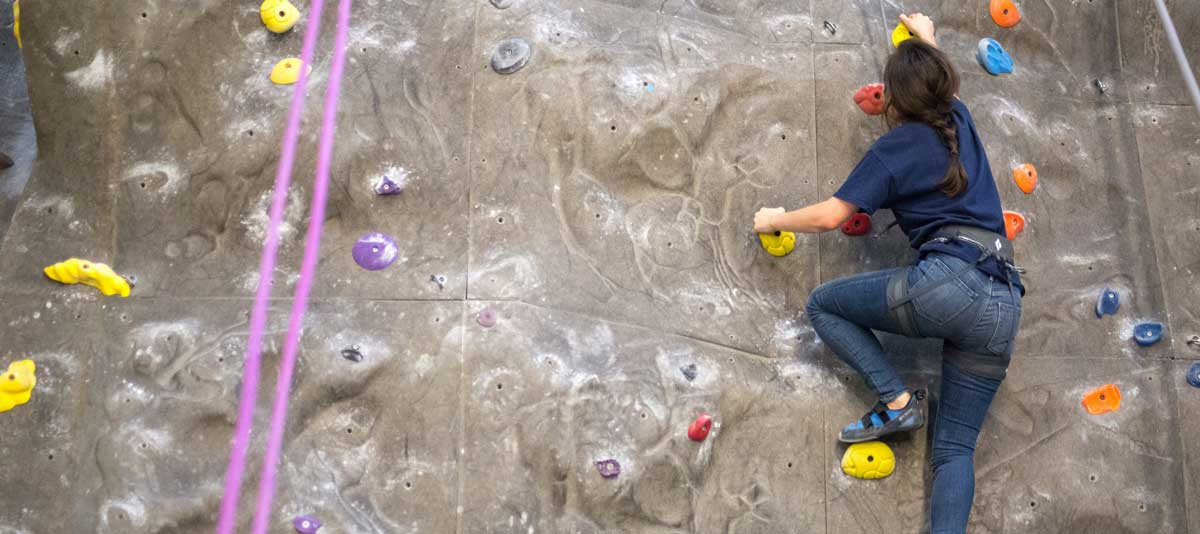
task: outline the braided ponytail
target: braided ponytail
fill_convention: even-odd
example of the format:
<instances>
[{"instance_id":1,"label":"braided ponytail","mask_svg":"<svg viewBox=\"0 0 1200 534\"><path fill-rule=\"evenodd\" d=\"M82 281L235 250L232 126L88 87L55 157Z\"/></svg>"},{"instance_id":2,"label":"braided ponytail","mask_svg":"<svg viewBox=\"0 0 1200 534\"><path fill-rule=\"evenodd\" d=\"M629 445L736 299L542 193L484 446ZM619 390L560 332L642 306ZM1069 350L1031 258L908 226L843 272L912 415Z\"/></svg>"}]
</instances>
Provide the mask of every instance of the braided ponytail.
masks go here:
<instances>
[{"instance_id":1,"label":"braided ponytail","mask_svg":"<svg viewBox=\"0 0 1200 534\"><path fill-rule=\"evenodd\" d=\"M952 103L960 84L958 73L943 52L919 39L910 39L903 42L889 59L884 71L885 87L885 116L890 126L893 118L906 122L924 123L933 129L948 152L948 165L946 173L939 186L943 193L951 197L959 196L967 189L968 181L965 169L960 160L957 129L952 117Z\"/></svg>"}]
</instances>

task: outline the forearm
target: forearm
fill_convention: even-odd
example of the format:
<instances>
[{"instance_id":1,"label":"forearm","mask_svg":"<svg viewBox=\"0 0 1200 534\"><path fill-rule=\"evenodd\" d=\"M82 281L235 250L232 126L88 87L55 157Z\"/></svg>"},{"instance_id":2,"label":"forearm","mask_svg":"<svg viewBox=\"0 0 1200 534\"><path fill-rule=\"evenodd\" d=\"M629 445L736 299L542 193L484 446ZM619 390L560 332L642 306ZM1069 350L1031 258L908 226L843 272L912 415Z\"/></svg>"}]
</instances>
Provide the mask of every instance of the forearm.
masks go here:
<instances>
[{"instance_id":1,"label":"forearm","mask_svg":"<svg viewBox=\"0 0 1200 534\"><path fill-rule=\"evenodd\" d=\"M778 230L805 233L820 233L837 228L843 221L838 219L823 202L800 209L783 213L773 217L770 224Z\"/></svg>"}]
</instances>

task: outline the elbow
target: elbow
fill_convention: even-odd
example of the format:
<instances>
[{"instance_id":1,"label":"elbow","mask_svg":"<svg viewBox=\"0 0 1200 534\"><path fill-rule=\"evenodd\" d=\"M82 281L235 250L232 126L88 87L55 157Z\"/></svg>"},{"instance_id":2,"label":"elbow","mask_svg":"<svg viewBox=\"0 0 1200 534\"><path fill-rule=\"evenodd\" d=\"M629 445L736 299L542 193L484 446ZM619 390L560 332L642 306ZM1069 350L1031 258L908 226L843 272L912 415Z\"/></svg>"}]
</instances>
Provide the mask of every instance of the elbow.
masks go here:
<instances>
[{"instance_id":1,"label":"elbow","mask_svg":"<svg viewBox=\"0 0 1200 534\"><path fill-rule=\"evenodd\" d=\"M839 228L844 221L833 215L827 215L816 221L817 227L823 232L833 231Z\"/></svg>"}]
</instances>

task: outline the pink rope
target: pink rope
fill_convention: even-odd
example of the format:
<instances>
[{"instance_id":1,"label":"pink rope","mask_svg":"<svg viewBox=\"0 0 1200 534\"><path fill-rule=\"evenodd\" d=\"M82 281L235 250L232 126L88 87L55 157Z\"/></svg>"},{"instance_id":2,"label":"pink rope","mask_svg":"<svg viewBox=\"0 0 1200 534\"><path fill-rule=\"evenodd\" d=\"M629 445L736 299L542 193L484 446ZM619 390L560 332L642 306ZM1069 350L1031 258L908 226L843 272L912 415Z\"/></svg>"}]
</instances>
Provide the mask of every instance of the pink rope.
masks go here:
<instances>
[{"instance_id":1,"label":"pink rope","mask_svg":"<svg viewBox=\"0 0 1200 534\"><path fill-rule=\"evenodd\" d=\"M250 321L238 415L234 433L217 528L217 534L233 534L236 524L238 506L258 393L261 365L262 342L267 320L268 308L279 243L279 228L282 223L294 164L309 77L308 68L312 63L319 32L324 0L312 0L309 21L303 42L300 75L293 91L269 215L269 220L259 268L259 279Z\"/></svg>"},{"instance_id":2,"label":"pink rope","mask_svg":"<svg viewBox=\"0 0 1200 534\"><path fill-rule=\"evenodd\" d=\"M288 325L288 331L281 359L268 438L268 447L264 458L252 534L266 534L271 517L271 507L276 485L276 472L281 450L288 408L290 388L307 306L319 259L320 243L324 221L338 107L344 69L352 0L339 0L334 52L324 105L324 112L319 139L315 181L303 258Z\"/></svg>"}]
</instances>

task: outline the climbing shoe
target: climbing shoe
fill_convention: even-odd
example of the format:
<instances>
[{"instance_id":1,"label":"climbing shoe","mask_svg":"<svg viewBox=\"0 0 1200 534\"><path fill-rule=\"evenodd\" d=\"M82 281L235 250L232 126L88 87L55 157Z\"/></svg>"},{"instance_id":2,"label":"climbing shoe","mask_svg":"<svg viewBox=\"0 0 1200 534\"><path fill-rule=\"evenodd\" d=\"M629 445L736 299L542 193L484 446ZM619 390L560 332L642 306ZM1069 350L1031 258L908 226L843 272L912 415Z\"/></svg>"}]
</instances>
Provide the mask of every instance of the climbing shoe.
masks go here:
<instances>
[{"instance_id":1,"label":"climbing shoe","mask_svg":"<svg viewBox=\"0 0 1200 534\"><path fill-rule=\"evenodd\" d=\"M888 409L885 403L877 403L875 407L860 419L846 426L839 434L839 441L846 443L856 443L876 440L884 436L899 432L911 431L922 427L926 421L925 390L917 390L912 392L907 406L897 410Z\"/></svg>"}]
</instances>

